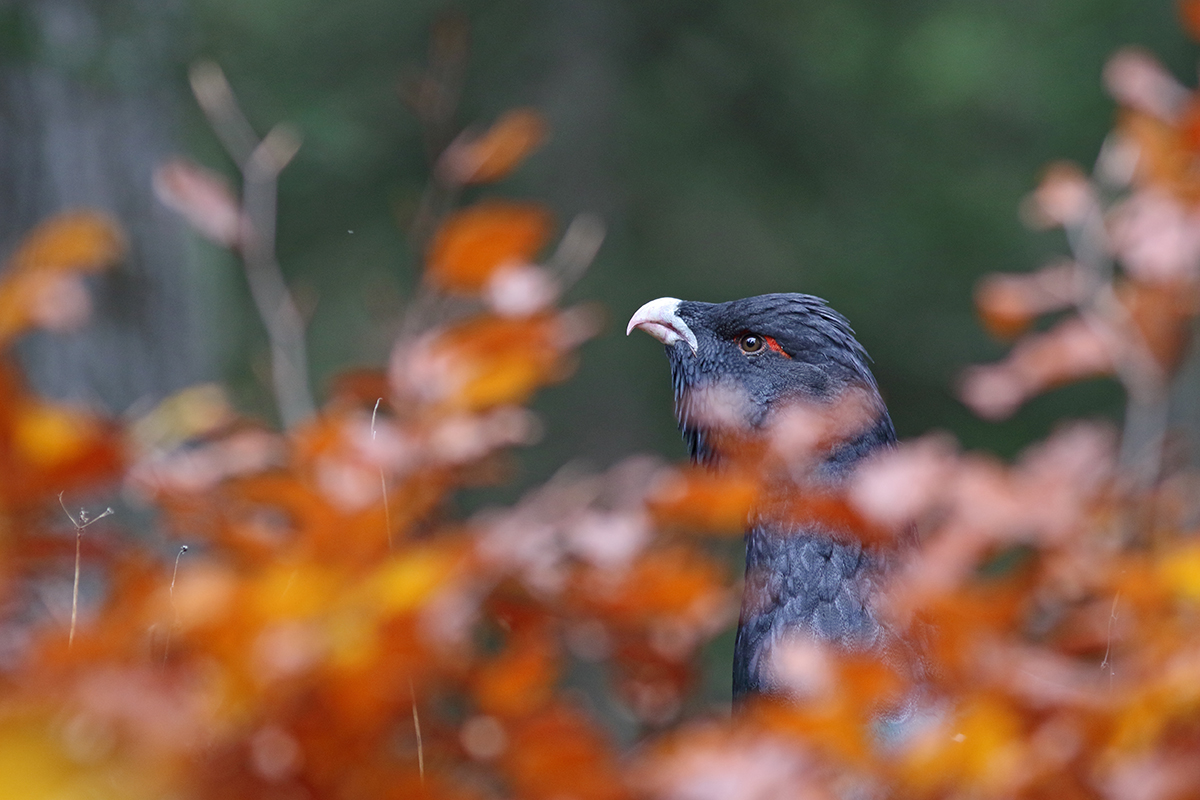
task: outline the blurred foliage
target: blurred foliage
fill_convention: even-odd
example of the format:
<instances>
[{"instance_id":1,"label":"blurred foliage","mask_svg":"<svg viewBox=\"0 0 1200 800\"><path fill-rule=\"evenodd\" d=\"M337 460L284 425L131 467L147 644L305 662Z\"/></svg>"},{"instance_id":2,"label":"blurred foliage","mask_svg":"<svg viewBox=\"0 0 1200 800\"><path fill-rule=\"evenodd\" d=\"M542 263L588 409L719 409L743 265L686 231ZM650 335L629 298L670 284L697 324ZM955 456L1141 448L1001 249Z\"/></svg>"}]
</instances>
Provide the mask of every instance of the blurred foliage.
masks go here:
<instances>
[{"instance_id":1,"label":"blurred foliage","mask_svg":"<svg viewBox=\"0 0 1200 800\"><path fill-rule=\"evenodd\" d=\"M239 404L213 386L195 388L129 420L38 399L5 367L0 417L0 779L26 797L376 797L683 798L858 797L1182 798L1196 795L1200 684L1196 478L1170 449L1166 392L1195 319L1200 247L1194 185L1200 100L1170 76L1187 52L1165 6L1159 19L1132 5L839 4L468 5L474 39L461 116L485 121L464 136L439 111L457 72L419 68L434 8L294 2L193 5L194 48L223 64L256 130L288 118L306 137L280 184L280 260L310 325L321 411L281 432L234 409L271 414L266 339L245 348ZM600 472L566 469L516 502L464 516L454 506L466 488L512 484L511 447L535 441L540 425L525 403L584 364L576 381L548 392L546 460L583 453L600 460L670 438L668 384L658 354L608 335L577 356L599 329L596 310L566 291L625 309L656 293L715 298L794 288L825 294L856 321L902 429L954 426L967 442L1011 451L1064 415L1117 408L1119 387L1130 397L1122 445L1103 422L1068 425L1008 463L930 435L870 465L838 496L802 494L792 513L836 521L870 542L916 528L923 546L903 553L877 609L924 665L829 651L813 641L781 648L777 669L789 701L760 700L730 718L701 699L701 651L731 622L734 586L723 545L760 498L754 473L716 476L633 457ZM83 277L119 260L127 239L108 218L84 212L47 221L12 255L0 293L6 335L78 326L88 314ZM247 261L262 223L216 175L179 159L158 188L198 229ZM1032 403L1015 424L987 434L950 397L954 370L1000 352L969 319L972 286L984 271L1030 268L1063 249L1061 239L1017 233L1017 202L1036 185L1025 215L1068 232L1073 265L988 279L976 296L987 330L1020 339L1000 362L965 373L963 399L994 419ZM1125 50L1103 72L1121 112L1094 179L1076 167L1037 174L1046 155L1091 161L1113 112L1098 90L1105 56L1141 31L1168 64ZM577 212L594 210L610 221L610 241L587 277L561 251ZM154 511L152 536L133 534L122 517L71 510L119 486L127 503ZM1076 388L1042 399L1043 391L1093 375L1116 376L1111 396ZM263 325L247 313L222 332L241 347ZM226 156L197 131L197 158L216 168ZM426 99L406 118L399 96ZM525 172L504 177L542 142ZM374 367L331 375L354 360Z\"/></svg>"},{"instance_id":2,"label":"blurred foliage","mask_svg":"<svg viewBox=\"0 0 1200 800\"><path fill-rule=\"evenodd\" d=\"M813 457L869 420L856 393L777 415L763 430L726 415L719 437L737 446L721 474L632 457L600 474L566 470L513 505L460 518L448 502L466 486L504 481L506 451L535 438L536 418L523 406L537 390L567 377L579 346L598 332L594 309L557 303L582 266L548 244L542 207L498 199L491 188L459 205L464 188L503 176L540 144L542 124L529 109L502 116L490 130L449 136L438 150L416 221L428 258L386 367L342 376L321 409L279 433L238 415L218 386L195 387L126 422L37 399L8 368L0 406L1 540L0 780L26 798L309 797L757 800L780 797L1187 798L1200 789L1199 746L1197 478L1167 457L1167 393L1200 306L1200 226L1194 165L1200 160L1200 100L1143 51L1122 51L1104 72L1123 113L1092 178L1065 164L1052 169L1025 208L1030 219L1067 230L1074 261L1042 272L990 277L977 296L986 327L1018 341L1005 360L967 373L963 398L985 416L1002 417L1052 385L1112 373L1128 392L1130 411L1119 451L1111 425L1068 424L1009 464L931 434L866 462L844 485L773 492L775 469L802 482ZM734 586L717 543L766 507L810 528L813 523L891 550L896 563L880 579L873 611L903 646L861 652L803 638L778 641L766 656L782 696L754 696L732 716L697 701L703 647L732 621ZM9 336L82 324L81 279L121 258L125 239L106 217L81 212L45 221L13 255L0 290ZM160 195L203 233L242 257L251 282L272 216L252 209L213 174L178 158L158 176ZM428 132L446 120L462 29L451 21L438 26L415 111ZM238 122L236 100L218 67L205 63L190 73L196 94L227 147ZM128 503L157 510L154 538L132 536L111 512L71 511L67 500L117 485ZM296 149L278 127L236 159L248 185L261 158L282 169ZM1034 330L1037 317L1062 312L1053 328ZM274 340L281 317L264 312L263 323ZM170 558L160 551L166 540L185 541ZM281 406L292 387L273 384Z\"/></svg>"}]
</instances>

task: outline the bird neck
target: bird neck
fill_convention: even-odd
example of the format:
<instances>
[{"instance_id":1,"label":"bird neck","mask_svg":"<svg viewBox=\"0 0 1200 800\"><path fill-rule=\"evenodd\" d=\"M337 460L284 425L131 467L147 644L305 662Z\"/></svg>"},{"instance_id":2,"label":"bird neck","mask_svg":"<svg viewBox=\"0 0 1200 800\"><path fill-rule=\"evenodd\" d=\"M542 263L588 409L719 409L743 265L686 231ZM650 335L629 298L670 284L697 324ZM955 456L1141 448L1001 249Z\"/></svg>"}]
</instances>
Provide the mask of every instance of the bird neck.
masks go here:
<instances>
[{"instance_id":1,"label":"bird neck","mask_svg":"<svg viewBox=\"0 0 1200 800\"><path fill-rule=\"evenodd\" d=\"M883 409L873 423L856 435L850 438L837 443L833 446L817 468L817 478L822 482L837 484L843 483L855 467L863 460L879 450L893 447L896 442L896 435L893 423L887 411Z\"/></svg>"}]
</instances>

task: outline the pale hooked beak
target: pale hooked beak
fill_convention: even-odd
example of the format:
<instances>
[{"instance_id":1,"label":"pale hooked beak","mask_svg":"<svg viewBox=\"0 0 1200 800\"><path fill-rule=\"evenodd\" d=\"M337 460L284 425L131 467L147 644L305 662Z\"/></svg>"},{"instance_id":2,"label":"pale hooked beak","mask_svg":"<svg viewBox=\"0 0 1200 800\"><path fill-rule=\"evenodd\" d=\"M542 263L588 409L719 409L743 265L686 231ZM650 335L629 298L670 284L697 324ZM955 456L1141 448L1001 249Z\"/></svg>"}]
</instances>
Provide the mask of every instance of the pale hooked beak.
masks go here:
<instances>
[{"instance_id":1,"label":"pale hooked beak","mask_svg":"<svg viewBox=\"0 0 1200 800\"><path fill-rule=\"evenodd\" d=\"M627 336L634 328L639 328L669 347L680 340L686 341L695 356L698 348L696 336L690 328L678 315L678 307L682 301L676 298L665 297L650 301L637 310L629 322L627 328Z\"/></svg>"}]
</instances>

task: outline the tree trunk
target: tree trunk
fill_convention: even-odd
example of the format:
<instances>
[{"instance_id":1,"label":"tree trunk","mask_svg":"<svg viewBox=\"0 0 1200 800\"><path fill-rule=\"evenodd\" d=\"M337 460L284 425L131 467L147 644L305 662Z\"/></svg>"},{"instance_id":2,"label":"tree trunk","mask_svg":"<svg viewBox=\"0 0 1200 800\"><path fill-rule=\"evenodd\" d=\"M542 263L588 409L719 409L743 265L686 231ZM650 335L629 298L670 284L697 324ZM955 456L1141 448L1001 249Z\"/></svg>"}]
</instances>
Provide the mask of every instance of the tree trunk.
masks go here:
<instances>
[{"instance_id":1,"label":"tree trunk","mask_svg":"<svg viewBox=\"0 0 1200 800\"><path fill-rule=\"evenodd\" d=\"M130 243L127 259L115 269L90 281L94 311L85 329L64 335L36 332L26 337L17 348L34 388L47 396L85 401L120 411L139 401L152 401L198 379L200 362L187 283L190 243L182 223L153 197L151 177L155 165L172 150L175 116L183 83L169 61L180 6L172 1L91 3L80 0L30 0L1 6L5 21L24 32L30 57L0 68L0 246L7 255L33 225L65 209L90 208L107 212L123 226ZM119 30L108 30L115 17Z\"/></svg>"}]
</instances>

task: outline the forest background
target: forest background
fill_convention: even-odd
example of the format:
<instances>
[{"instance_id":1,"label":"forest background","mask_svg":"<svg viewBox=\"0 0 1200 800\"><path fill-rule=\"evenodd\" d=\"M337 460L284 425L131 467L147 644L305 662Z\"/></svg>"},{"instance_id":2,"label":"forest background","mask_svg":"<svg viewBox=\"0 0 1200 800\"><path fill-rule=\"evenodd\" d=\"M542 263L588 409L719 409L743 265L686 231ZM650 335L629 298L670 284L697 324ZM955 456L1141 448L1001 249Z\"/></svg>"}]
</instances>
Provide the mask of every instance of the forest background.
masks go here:
<instances>
[{"instance_id":1,"label":"forest background","mask_svg":"<svg viewBox=\"0 0 1200 800\"><path fill-rule=\"evenodd\" d=\"M542 150L504 188L548 203L562 225L581 212L599 215L608 231L596 262L571 295L601 302L611 316L604 334L585 348L576 376L536 400L547 428L543 443L523 455L519 487L536 484L573 458L604 466L635 450L678 455L664 364L656 348L624 339L619 323L645 300L665 295L715 301L772 291L803 291L823 296L849 317L867 348L901 436L949 428L967 445L1009 455L1046 433L1061 415L1120 414L1121 393L1109 382L1085 382L1039 398L1003 424L980 421L953 397L958 370L1003 352L974 321L970 292L988 272L1028 269L1063 251L1061 232L1031 233L1019 221L1018 206L1051 159L1092 162L1115 111L1099 79L1105 59L1121 46L1144 45L1179 76L1194 73L1195 48L1178 26L1174 3L1092 0L1053 2L618 2L459 3L470 24L471 45L459 117L461 124L486 124L510 107L532 105L546 116L552 135ZM188 93L186 66L201 56L220 63L259 130L287 120L305 142L280 182L279 259L306 315L313 380L319 394L339 370L384 361L418 272L404 235L429 174L420 126L399 97L403 76L422 60L439 2L167 2L36 0L7 4L0 17L5 66L0 98L7 124L0 164L0 230L7 252L36 221L63 207L99 206L146 231L123 281L99 300L116 317L69 337L35 334L24 346L36 386L54 396L99 400L118 411L204 378L231 381L241 408L271 416L266 340L235 259L192 237L151 195L150 172L160 160L181 150L228 174L231 166Z\"/></svg>"}]
</instances>

